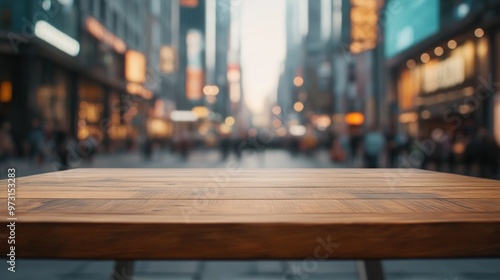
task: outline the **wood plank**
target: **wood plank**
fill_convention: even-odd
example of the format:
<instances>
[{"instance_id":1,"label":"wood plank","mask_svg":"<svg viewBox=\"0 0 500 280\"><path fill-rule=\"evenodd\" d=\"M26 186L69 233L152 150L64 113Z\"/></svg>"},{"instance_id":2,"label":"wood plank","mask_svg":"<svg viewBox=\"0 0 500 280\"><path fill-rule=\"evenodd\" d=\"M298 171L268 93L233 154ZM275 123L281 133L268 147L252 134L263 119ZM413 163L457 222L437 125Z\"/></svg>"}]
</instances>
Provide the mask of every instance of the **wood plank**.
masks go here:
<instances>
[{"instance_id":1,"label":"wood plank","mask_svg":"<svg viewBox=\"0 0 500 280\"><path fill-rule=\"evenodd\" d=\"M167 200L171 199L178 200L201 199L199 198L224 200L229 199L271 200L276 199L312 199L316 200L331 199L408 199L431 198L459 198L478 199L485 198L500 199L500 188L489 187L485 188L469 187L438 187L430 189L425 187L405 188L366 188L356 187L348 188L344 187L318 188L290 188L286 187L278 188L274 187L264 188L257 188L246 187L237 188L229 187L212 189L203 187L196 187L168 188L159 186L151 187L139 187L127 186L119 187L95 186L78 187L79 192L75 192L74 186L22 186L22 191L17 194L18 199L48 198L109 199L132 199L137 198L153 200ZM8 193L4 192L0 197L5 199Z\"/></svg>"},{"instance_id":2,"label":"wood plank","mask_svg":"<svg viewBox=\"0 0 500 280\"><path fill-rule=\"evenodd\" d=\"M17 178L16 208L18 220L16 224L17 250L18 257L124 259L270 259L314 257L316 251L336 259L466 257L500 257L500 182L496 181L411 169L248 169L235 171L230 169L79 169ZM326 251L317 238L328 239L339 246ZM0 189L0 209L7 209L7 192ZM0 214L0 226L6 227L7 213L3 210ZM6 242L0 240L0 249L6 250ZM8 181L2 180L0 188L5 188Z\"/></svg>"}]
</instances>

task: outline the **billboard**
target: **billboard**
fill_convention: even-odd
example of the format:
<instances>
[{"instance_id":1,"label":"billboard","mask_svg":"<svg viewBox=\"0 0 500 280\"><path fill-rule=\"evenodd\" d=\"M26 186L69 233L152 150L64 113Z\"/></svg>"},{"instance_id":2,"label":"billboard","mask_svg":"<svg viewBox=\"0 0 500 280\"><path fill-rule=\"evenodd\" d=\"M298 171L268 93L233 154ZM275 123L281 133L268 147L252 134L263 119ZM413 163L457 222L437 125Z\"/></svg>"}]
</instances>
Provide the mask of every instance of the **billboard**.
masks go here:
<instances>
[{"instance_id":1,"label":"billboard","mask_svg":"<svg viewBox=\"0 0 500 280\"><path fill-rule=\"evenodd\" d=\"M160 48L160 68L161 72L167 74L171 74L175 71L177 62L176 59L176 52L174 48L170 46L165 45Z\"/></svg>"},{"instance_id":2,"label":"billboard","mask_svg":"<svg viewBox=\"0 0 500 280\"><path fill-rule=\"evenodd\" d=\"M378 8L376 0L351 0L351 10L350 14L351 26L351 38L350 51L355 54L375 48L377 44L378 36Z\"/></svg>"},{"instance_id":3,"label":"billboard","mask_svg":"<svg viewBox=\"0 0 500 280\"><path fill-rule=\"evenodd\" d=\"M385 57L392 57L398 54L434 34L439 31L440 15L440 0L418 0L410 1L388 0L385 12L386 19L385 24Z\"/></svg>"},{"instance_id":4,"label":"billboard","mask_svg":"<svg viewBox=\"0 0 500 280\"><path fill-rule=\"evenodd\" d=\"M140 52L133 50L128 50L125 55L125 76L128 81L138 83L144 83L146 79L146 59L144 55Z\"/></svg>"},{"instance_id":5,"label":"billboard","mask_svg":"<svg viewBox=\"0 0 500 280\"><path fill-rule=\"evenodd\" d=\"M187 47L187 57L186 80L186 95L187 99L192 100L199 100L203 98L204 75L202 58L203 50L203 37L202 33L198 30L194 29L190 29L187 33L186 39Z\"/></svg>"}]
</instances>

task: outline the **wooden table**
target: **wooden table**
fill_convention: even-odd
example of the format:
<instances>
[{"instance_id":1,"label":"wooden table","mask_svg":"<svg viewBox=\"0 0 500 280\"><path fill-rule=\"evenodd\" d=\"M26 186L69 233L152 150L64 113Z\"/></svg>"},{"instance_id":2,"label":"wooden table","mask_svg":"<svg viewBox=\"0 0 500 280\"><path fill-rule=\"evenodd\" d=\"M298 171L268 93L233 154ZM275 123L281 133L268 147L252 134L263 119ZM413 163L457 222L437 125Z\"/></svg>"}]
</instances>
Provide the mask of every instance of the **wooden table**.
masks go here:
<instances>
[{"instance_id":1,"label":"wooden table","mask_svg":"<svg viewBox=\"0 0 500 280\"><path fill-rule=\"evenodd\" d=\"M304 259L312 260L337 259L369 260L359 271L367 270L369 279L382 279L381 265L374 260L400 258L500 257L500 181L489 180L411 169L229 169L81 169L17 178L16 205L16 256L24 258L75 258L131 260L144 259L210 260L215 259ZM0 209L7 209L6 180L1 180ZM6 210L1 210L0 222L3 229L8 224ZM130 268L129 263L118 262L117 269ZM3 253L7 251L5 236L0 245Z\"/></svg>"}]
</instances>

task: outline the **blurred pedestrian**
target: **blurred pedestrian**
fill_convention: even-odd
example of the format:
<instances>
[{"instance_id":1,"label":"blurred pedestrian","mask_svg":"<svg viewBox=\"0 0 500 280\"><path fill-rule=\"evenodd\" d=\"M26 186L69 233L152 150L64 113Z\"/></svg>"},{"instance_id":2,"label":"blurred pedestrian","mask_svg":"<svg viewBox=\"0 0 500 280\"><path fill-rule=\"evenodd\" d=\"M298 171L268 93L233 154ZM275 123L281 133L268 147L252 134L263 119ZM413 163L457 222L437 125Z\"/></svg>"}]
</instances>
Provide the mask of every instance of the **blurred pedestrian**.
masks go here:
<instances>
[{"instance_id":1,"label":"blurred pedestrian","mask_svg":"<svg viewBox=\"0 0 500 280\"><path fill-rule=\"evenodd\" d=\"M396 139L397 135L396 130L392 125L385 135L387 144L387 152L389 161L389 165L391 168L395 168L397 164L397 160L399 149L398 144Z\"/></svg>"},{"instance_id":2,"label":"blurred pedestrian","mask_svg":"<svg viewBox=\"0 0 500 280\"><path fill-rule=\"evenodd\" d=\"M44 149L46 144L46 140L44 132L42 129L40 121L37 119L33 119L31 130L28 137L28 141L30 149L30 160L35 163L40 164L44 161L45 155Z\"/></svg>"},{"instance_id":3,"label":"blurred pedestrian","mask_svg":"<svg viewBox=\"0 0 500 280\"><path fill-rule=\"evenodd\" d=\"M233 148L233 150L237 159L237 160L241 160L243 154L243 150L241 149L245 146L245 142L246 142L248 138L248 134L246 130L244 129L239 129L238 132L237 136L231 141L230 142Z\"/></svg>"},{"instance_id":4,"label":"blurred pedestrian","mask_svg":"<svg viewBox=\"0 0 500 280\"><path fill-rule=\"evenodd\" d=\"M351 128L351 131L349 139L350 157L350 165L353 167L358 166L358 156L360 152L360 148L362 144L363 140L363 137L360 128L355 127Z\"/></svg>"},{"instance_id":5,"label":"blurred pedestrian","mask_svg":"<svg viewBox=\"0 0 500 280\"><path fill-rule=\"evenodd\" d=\"M7 162L10 157L14 155L14 145L10 131L11 127L9 122L5 122L0 125L0 165L7 163Z\"/></svg>"},{"instance_id":6,"label":"blurred pedestrian","mask_svg":"<svg viewBox=\"0 0 500 280\"><path fill-rule=\"evenodd\" d=\"M153 149L153 141L150 136L146 136L146 138L144 142L143 151L144 158L146 161L150 161L152 159Z\"/></svg>"},{"instance_id":7,"label":"blurred pedestrian","mask_svg":"<svg viewBox=\"0 0 500 280\"><path fill-rule=\"evenodd\" d=\"M481 176L485 178L498 179L499 173L500 152L500 148L498 144L491 133L487 132L486 139L485 147L486 153L485 164L484 169Z\"/></svg>"},{"instance_id":8,"label":"blurred pedestrian","mask_svg":"<svg viewBox=\"0 0 500 280\"><path fill-rule=\"evenodd\" d=\"M479 169L479 175L484 178L489 178L495 176L498 170L498 166L499 148L497 144L491 135L485 127L479 128L473 141L471 141L472 149L473 147L475 153L474 160L477 165Z\"/></svg>"},{"instance_id":9,"label":"blurred pedestrian","mask_svg":"<svg viewBox=\"0 0 500 280\"><path fill-rule=\"evenodd\" d=\"M366 134L364 138L363 144L364 150L364 156L366 164L366 167L371 168L377 168L378 166L379 158L385 147L386 142L383 134L379 130L376 126L373 126Z\"/></svg>"},{"instance_id":10,"label":"blurred pedestrian","mask_svg":"<svg viewBox=\"0 0 500 280\"><path fill-rule=\"evenodd\" d=\"M59 129L54 132L54 143L55 155L56 159L59 164L58 166L59 170L65 170L69 169L68 154L69 156L69 147L68 149L70 137L66 131L62 129Z\"/></svg>"},{"instance_id":11,"label":"blurred pedestrian","mask_svg":"<svg viewBox=\"0 0 500 280\"><path fill-rule=\"evenodd\" d=\"M291 136L290 141L290 152L293 157L294 157L298 156L300 149L300 142L297 136Z\"/></svg>"},{"instance_id":12,"label":"blurred pedestrian","mask_svg":"<svg viewBox=\"0 0 500 280\"><path fill-rule=\"evenodd\" d=\"M228 158L230 151L231 146L232 144L230 139L228 135L226 134L221 134L220 138L219 145L221 156L221 160L225 160Z\"/></svg>"},{"instance_id":13,"label":"blurred pedestrian","mask_svg":"<svg viewBox=\"0 0 500 280\"><path fill-rule=\"evenodd\" d=\"M343 145L342 142L341 136L336 136L338 137L334 137L334 139L332 142L330 153L330 159L332 162L336 162L343 163L347 158L346 150L345 150Z\"/></svg>"},{"instance_id":14,"label":"blurred pedestrian","mask_svg":"<svg viewBox=\"0 0 500 280\"><path fill-rule=\"evenodd\" d=\"M472 175L476 174L475 169L479 162L482 152L481 150L482 134L481 130L478 130L475 135L473 135L465 141L464 159L466 170L467 175Z\"/></svg>"},{"instance_id":15,"label":"blurred pedestrian","mask_svg":"<svg viewBox=\"0 0 500 280\"><path fill-rule=\"evenodd\" d=\"M301 150L308 156L313 156L316 148L318 144L318 140L315 132L313 126L309 125L306 130L306 132L302 139L301 146Z\"/></svg>"},{"instance_id":16,"label":"blurred pedestrian","mask_svg":"<svg viewBox=\"0 0 500 280\"><path fill-rule=\"evenodd\" d=\"M467 161L465 154L466 148L468 144L468 140L467 138L462 131L457 131L453 137L452 144L452 159L450 159L450 171L454 173L458 173L459 168L459 164L463 163L467 165L466 161Z\"/></svg>"}]
</instances>

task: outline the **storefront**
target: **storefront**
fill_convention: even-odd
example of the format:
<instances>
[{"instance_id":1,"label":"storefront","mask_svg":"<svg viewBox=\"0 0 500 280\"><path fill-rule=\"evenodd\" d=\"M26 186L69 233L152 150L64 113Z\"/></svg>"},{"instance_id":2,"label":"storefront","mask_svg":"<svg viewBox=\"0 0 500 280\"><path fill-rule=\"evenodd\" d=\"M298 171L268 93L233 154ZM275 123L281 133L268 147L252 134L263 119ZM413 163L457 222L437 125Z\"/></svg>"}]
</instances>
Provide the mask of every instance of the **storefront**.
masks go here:
<instances>
[{"instance_id":1,"label":"storefront","mask_svg":"<svg viewBox=\"0 0 500 280\"><path fill-rule=\"evenodd\" d=\"M491 57L490 44L490 38L482 28L477 27L468 30L461 35L442 42L411 58L401 65L395 68L393 73L396 77L394 86L396 90L399 110L398 120L410 135L429 137L434 130L438 128L447 131L470 133L467 129L480 126L491 128L492 124L489 116L492 93L490 87L490 67L489 62Z\"/></svg>"},{"instance_id":2,"label":"storefront","mask_svg":"<svg viewBox=\"0 0 500 280\"><path fill-rule=\"evenodd\" d=\"M101 121L104 117L105 103L105 95L103 87L87 80L81 80L79 84L79 90L78 95L79 99L78 114L78 130L77 135L79 141L92 137L99 142L103 141L105 132L102 128Z\"/></svg>"}]
</instances>

